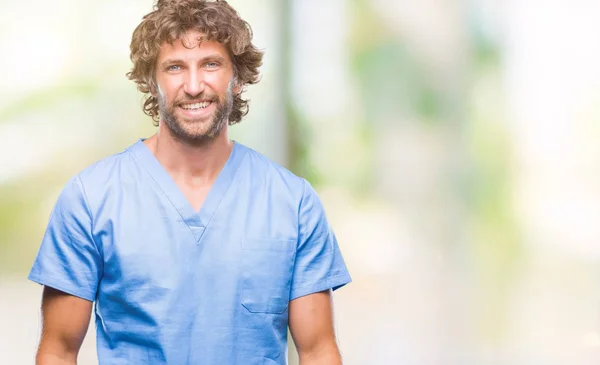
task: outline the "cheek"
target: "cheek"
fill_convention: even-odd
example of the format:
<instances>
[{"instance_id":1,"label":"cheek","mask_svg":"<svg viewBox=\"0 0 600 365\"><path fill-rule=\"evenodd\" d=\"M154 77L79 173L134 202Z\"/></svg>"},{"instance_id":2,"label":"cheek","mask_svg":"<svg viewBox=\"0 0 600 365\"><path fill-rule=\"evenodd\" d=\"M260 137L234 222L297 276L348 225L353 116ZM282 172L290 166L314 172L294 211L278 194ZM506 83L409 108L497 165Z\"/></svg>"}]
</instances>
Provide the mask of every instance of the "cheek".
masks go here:
<instances>
[{"instance_id":1,"label":"cheek","mask_svg":"<svg viewBox=\"0 0 600 365\"><path fill-rule=\"evenodd\" d=\"M169 90L161 89L161 97L168 106L170 106L178 100L179 100L184 96L176 90Z\"/></svg>"},{"instance_id":2,"label":"cheek","mask_svg":"<svg viewBox=\"0 0 600 365\"><path fill-rule=\"evenodd\" d=\"M182 86L182 81L180 77L168 77L170 78L157 79L157 92L164 98L168 99L177 93L177 90Z\"/></svg>"},{"instance_id":3,"label":"cheek","mask_svg":"<svg viewBox=\"0 0 600 365\"><path fill-rule=\"evenodd\" d=\"M222 74L215 72L206 75L204 80L206 84L210 86L214 91L220 94L224 94L227 90L229 83L232 78L227 75Z\"/></svg>"}]
</instances>

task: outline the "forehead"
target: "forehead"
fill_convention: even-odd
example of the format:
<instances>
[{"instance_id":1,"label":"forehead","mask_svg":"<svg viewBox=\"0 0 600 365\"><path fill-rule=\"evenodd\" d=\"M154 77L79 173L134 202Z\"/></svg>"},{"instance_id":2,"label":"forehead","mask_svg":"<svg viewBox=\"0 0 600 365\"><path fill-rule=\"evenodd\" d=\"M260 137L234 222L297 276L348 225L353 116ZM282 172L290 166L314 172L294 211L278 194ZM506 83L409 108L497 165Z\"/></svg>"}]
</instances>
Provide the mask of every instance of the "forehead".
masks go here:
<instances>
[{"instance_id":1,"label":"forehead","mask_svg":"<svg viewBox=\"0 0 600 365\"><path fill-rule=\"evenodd\" d=\"M213 56L220 56L229 61L230 61L229 53L225 45L216 41L203 41L203 34L195 30L191 30L185 33L171 44L166 41L161 44L157 60L159 63L167 58L170 59L174 58L186 61L192 61L206 57Z\"/></svg>"}]
</instances>

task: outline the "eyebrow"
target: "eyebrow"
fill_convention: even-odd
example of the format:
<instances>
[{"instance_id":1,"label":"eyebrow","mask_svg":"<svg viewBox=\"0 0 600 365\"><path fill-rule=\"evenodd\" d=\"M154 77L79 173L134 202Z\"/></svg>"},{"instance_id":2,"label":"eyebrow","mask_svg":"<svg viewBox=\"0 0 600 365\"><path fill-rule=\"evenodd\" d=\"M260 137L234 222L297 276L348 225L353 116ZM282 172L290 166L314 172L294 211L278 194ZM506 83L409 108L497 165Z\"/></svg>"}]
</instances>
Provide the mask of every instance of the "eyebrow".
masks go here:
<instances>
[{"instance_id":1,"label":"eyebrow","mask_svg":"<svg viewBox=\"0 0 600 365\"><path fill-rule=\"evenodd\" d=\"M217 54L212 54L214 55L209 55L202 58L198 60L200 63L205 63L209 61L216 61L225 64L227 60L223 57ZM182 64L186 62L182 59L170 58L172 59L167 59L160 64L161 68L164 68L170 65L177 64Z\"/></svg>"}]
</instances>

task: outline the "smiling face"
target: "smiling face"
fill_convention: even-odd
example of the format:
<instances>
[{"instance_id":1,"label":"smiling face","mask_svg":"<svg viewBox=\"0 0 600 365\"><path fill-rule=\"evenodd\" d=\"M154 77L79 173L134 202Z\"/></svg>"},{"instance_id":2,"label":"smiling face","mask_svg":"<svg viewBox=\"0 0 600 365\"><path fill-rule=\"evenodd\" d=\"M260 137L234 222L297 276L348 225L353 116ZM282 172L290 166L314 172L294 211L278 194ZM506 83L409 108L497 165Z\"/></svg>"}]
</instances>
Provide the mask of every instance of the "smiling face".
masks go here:
<instances>
[{"instance_id":1,"label":"smiling face","mask_svg":"<svg viewBox=\"0 0 600 365\"><path fill-rule=\"evenodd\" d=\"M196 31L189 31L171 45L167 41L161 46L156 65L156 81L157 89L154 93L157 98L159 107L161 124L168 128L171 135L185 143L196 144L211 140L220 135L221 131L227 126L233 105L233 92L237 93L239 89L233 76L233 66L226 48L220 43L212 41L199 41L202 34Z\"/></svg>"}]
</instances>

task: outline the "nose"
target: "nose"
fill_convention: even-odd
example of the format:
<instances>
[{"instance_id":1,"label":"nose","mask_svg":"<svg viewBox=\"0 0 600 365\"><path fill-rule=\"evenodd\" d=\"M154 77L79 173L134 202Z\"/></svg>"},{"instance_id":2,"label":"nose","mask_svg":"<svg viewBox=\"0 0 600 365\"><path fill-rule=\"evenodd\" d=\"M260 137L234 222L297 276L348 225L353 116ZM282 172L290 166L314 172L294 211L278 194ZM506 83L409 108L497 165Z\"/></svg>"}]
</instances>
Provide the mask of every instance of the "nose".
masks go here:
<instances>
[{"instance_id":1,"label":"nose","mask_svg":"<svg viewBox=\"0 0 600 365\"><path fill-rule=\"evenodd\" d=\"M205 87L204 78L201 72L194 70L190 70L187 75L184 86L184 92L191 97L195 97L202 93Z\"/></svg>"}]
</instances>

